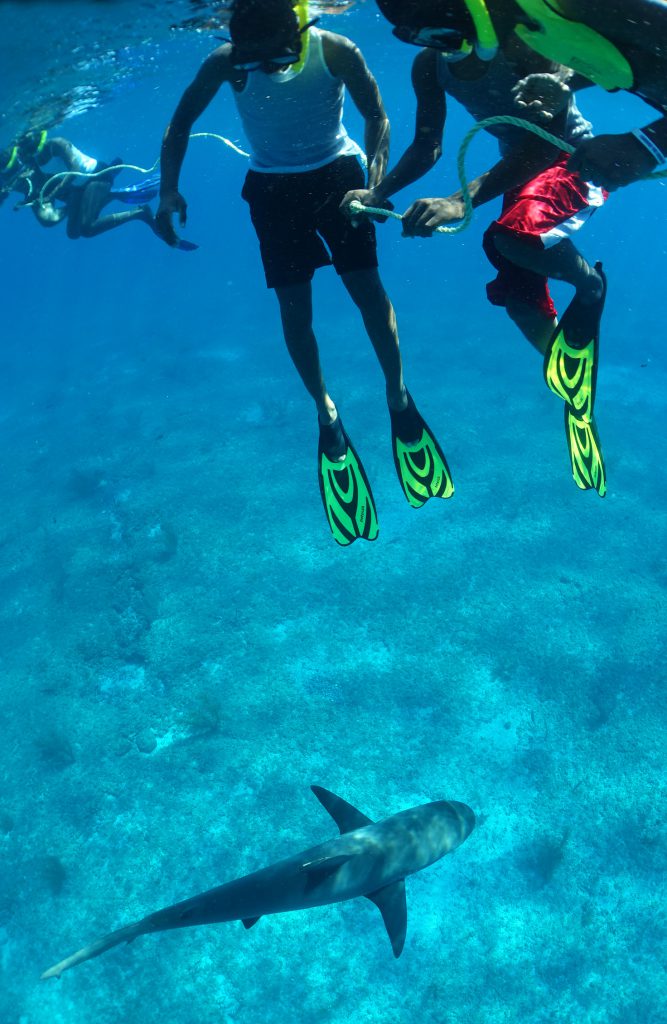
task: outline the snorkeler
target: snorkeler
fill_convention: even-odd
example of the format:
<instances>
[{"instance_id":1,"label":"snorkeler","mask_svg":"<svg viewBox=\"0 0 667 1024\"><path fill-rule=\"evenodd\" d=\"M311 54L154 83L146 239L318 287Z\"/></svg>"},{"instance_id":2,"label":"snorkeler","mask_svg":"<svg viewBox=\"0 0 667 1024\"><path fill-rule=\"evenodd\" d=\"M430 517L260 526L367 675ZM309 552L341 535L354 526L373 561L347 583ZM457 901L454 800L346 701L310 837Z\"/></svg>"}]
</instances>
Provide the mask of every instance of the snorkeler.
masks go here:
<instances>
[{"instance_id":1,"label":"snorkeler","mask_svg":"<svg viewBox=\"0 0 667 1024\"><path fill-rule=\"evenodd\" d=\"M326 515L336 542L346 545L358 538L373 540L378 534L377 514L369 483L325 383L312 324L312 279L315 269L332 263L361 315L385 378L396 468L406 499L416 508L432 497L449 497L454 490L443 453L418 412L405 387L394 311L378 274L374 228L369 221L355 229L338 207L346 191L363 186L365 178L359 160L363 153L346 132L341 122L345 86L364 119L369 188L375 186L386 169L390 127L376 83L358 49L348 38L315 28L303 3L295 10L290 0L237 0L231 13L230 40L209 56L181 99L163 138L161 174L161 200L156 219L157 231L170 246L179 242L171 221L175 213L184 226L187 206L177 187L191 128L225 82L230 85L251 148L251 163L242 192L258 237L267 286L276 291L286 345L296 368L317 409L319 430L318 478Z\"/></svg>"},{"instance_id":2,"label":"snorkeler","mask_svg":"<svg viewBox=\"0 0 667 1024\"><path fill-rule=\"evenodd\" d=\"M625 90L639 96L660 115L642 128L612 135L607 134L583 139L569 161L569 169L578 171L582 178L610 191L644 178L667 160L667 5L665 0L476 0L396 0L387 4L379 0L378 6L395 27L395 35L408 41L443 40L447 35L449 48L473 49L487 62L513 38L518 38L533 51L573 71L566 81L574 91L595 84L609 91ZM530 79L525 104L532 103Z\"/></svg>"},{"instance_id":3,"label":"snorkeler","mask_svg":"<svg viewBox=\"0 0 667 1024\"><path fill-rule=\"evenodd\" d=\"M503 210L484 235L484 249L499 275L486 288L491 304L502 306L533 346L544 355L547 383L565 402L566 434L574 479L581 489L595 488L601 496L606 490L603 458L593 418L599 323L605 296L605 281L600 267L588 265L571 240L607 195L567 167L567 154L526 130L504 123L487 128L500 141L501 161L469 184L473 208L503 195ZM500 115L519 116L515 106L515 84L526 76L554 72L554 67L513 36L497 49L491 61L447 32L437 33L401 22L398 37L423 46L413 62L412 76L417 102L415 139L393 169L371 191L351 193L343 200L346 206L354 199L368 206L383 206L389 197L427 173L441 157L448 96L457 99L477 121ZM544 79L541 106L522 113L523 118L549 124L549 131L573 146L592 135L590 123L583 118L570 91L557 75ZM416 200L404 213L402 224L405 236L430 236L436 227L464 219L465 207L460 191L448 197ZM549 277L571 283L577 292L566 317L559 322L548 286ZM405 17L406 4L398 0L378 0L379 7L391 19Z\"/></svg>"},{"instance_id":4,"label":"snorkeler","mask_svg":"<svg viewBox=\"0 0 667 1024\"><path fill-rule=\"evenodd\" d=\"M93 237L129 222L140 221L154 228L153 214L147 202L158 194L155 178L125 189L116 189L113 185L121 159L105 165L81 152L69 140L60 137L48 138L46 131L29 131L0 154L0 206L13 191L22 196L14 209L30 208L38 222L45 227L53 227L65 220L68 238ZM114 198L133 204L131 209L102 216L102 211ZM43 168L57 158L64 166L64 171L48 171Z\"/></svg>"}]
</instances>

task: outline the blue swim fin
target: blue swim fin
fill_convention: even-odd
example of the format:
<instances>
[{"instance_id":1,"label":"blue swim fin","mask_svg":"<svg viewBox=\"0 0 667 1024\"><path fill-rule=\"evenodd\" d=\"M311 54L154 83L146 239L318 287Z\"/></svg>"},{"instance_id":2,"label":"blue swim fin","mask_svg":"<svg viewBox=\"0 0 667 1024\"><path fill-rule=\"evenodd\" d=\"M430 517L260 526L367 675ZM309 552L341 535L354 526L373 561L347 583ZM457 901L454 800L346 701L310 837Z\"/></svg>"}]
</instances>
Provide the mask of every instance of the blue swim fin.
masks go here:
<instances>
[{"instance_id":1,"label":"blue swim fin","mask_svg":"<svg viewBox=\"0 0 667 1024\"><path fill-rule=\"evenodd\" d=\"M152 175L150 177L123 188L114 188L111 193L114 198L122 202L133 205L140 205L148 202L156 198L159 193L160 183L160 175Z\"/></svg>"}]
</instances>

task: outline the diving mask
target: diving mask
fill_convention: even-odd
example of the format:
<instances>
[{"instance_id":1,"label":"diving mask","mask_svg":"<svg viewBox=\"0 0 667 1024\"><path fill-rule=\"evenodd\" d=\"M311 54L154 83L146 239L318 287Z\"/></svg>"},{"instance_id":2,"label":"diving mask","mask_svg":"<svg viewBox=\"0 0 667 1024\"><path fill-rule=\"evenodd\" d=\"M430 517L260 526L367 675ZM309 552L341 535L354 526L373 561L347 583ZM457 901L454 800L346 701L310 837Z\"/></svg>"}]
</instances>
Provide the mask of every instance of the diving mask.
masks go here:
<instances>
[{"instance_id":1,"label":"diving mask","mask_svg":"<svg viewBox=\"0 0 667 1024\"><path fill-rule=\"evenodd\" d=\"M298 46L285 46L282 53L272 54L263 47L265 56L254 56L251 48L247 47L244 54L243 47L237 47L232 41L231 63L236 70L251 71L256 71L268 66L273 66L279 69L286 68L299 62L301 55L301 38ZM318 22L319 18L315 17L298 29L299 37ZM257 55L259 47L254 51Z\"/></svg>"},{"instance_id":2,"label":"diving mask","mask_svg":"<svg viewBox=\"0 0 667 1024\"><path fill-rule=\"evenodd\" d=\"M473 52L473 46L466 37L463 31L454 28L436 27L428 27L416 28L400 25L393 28L393 35L401 41L421 47L436 49L448 61L456 61L464 59Z\"/></svg>"}]
</instances>

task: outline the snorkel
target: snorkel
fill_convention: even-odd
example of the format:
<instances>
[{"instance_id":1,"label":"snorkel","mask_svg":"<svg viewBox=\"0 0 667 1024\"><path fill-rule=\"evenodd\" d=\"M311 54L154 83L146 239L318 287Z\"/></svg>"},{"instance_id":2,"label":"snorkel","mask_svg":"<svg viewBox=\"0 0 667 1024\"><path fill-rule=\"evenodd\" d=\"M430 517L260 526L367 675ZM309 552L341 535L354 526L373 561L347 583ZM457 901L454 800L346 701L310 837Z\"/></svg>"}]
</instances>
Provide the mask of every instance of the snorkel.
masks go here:
<instances>
[{"instance_id":1,"label":"snorkel","mask_svg":"<svg viewBox=\"0 0 667 1024\"><path fill-rule=\"evenodd\" d=\"M16 164L18 157L18 147L15 143L7 152L9 153L8 161L4 167L0 170L0 174L5 174L11 170Z\"/></svg>"},{"instance_id":2,"label":"snorkel","mask_svg":"<svg viewBox=\"0 0 667 1024\"><path fill-rule=\"evenodd\" d=\"M44 148L47 138L48 134L46 130L41 130L39 136L39 140L35 150L36 154L40 154Z\"/></svg>"},{"instance_id":3,"label":"snorkel","mask_svg":"<svg viewBox=\"0 0 667 1024\"><path fill-rule=\"evenodd\" d=\"M402 41L421 47L437 50L445 61L454 63L463 60L474 53L480 61L487 62L493 60L499 50L499 41L485 0L433 0L421 5L418 0L377 0L378 6L385 17L394 25L393 34Z\"/></svg>"},{"instance_id":4,"label":"snorkel","mask_svg":"<svg viewBox=\"0 0 667 1024\"><path fill-rule=\"evenodd\" d=\"M16 147L18 159L22 161L23 159L38 156L44 149L47 139L48 134L46 130L30 130L17 140Z\"/></svg>"},{"instance_id":5,"label":"snorkel","mask_svg":"<svg viewBox=\"0 0 667 1024\"><path fill-rule=\"evenodd\" d=\"M264 35L257 37L257 23L248 18L258 0L248 0L245 4L238 4L233 8L230 23L230 36L219 36L223 41L231 44L230 58L234 69L249 72L260 71L276 81L289 81L302 71L308 59L309 31L320 17L309 18L308 1L304 0L294 4L294 0L278 0L272 6L270 24L263 24ZM235 23L235 17L238 13L240 19Z\"/></svg>"},{"instance_id":6,"label":"snorkel","mask_svg":"<svg viewBox=\"0 0 667 1024\"><path fill-rule=\"evenodd\" d=\"M271 76L275 80L281 82L287 82L292 80L301 73L305 66L308 58L310 28L318 21L319 17L310 18L308 0L300 0L294 7L294 11L297 17L300 47L299 58L286 68L280 70Z\"/></svg>"},{"instance_id":7,"label":"snorkel","mask_svg":"<svg viewBox=\"0 0 667 1024\"><path fill-rule=\"evenodd\" d=\"M479 59L485 62L492 61L498 52L499 42L485 0L465 0L465 5L472 19L475 31L474 51Z\"/></svg>"},{"instance_id":8,"label":"snorkel","mask_svg":"<svg viewBox=\"0 0 667 1024\"><path fill-rule=\"evenodd\" d=\"M44 148L48 134L46 130L42 130L38 133L31 131L27 132L22 136L2 153L2 158L7 157L7 161L3 167L0 167L0 174L5 175L14 168L21 169L24 163L23 159L24 155L37 155L41 153ZM31 147L31 151L25 154L29 143Z\"/></svg>"},{"instance_id":9,"label":"snorkel","mask_svg":"<svg viewBox=\"0 0 667 1024\"><path fill-rule=\"evenodd\" d=\"M303 69L307 60L309 45L309 9L308 0L300 0L295 6L295 12L297 16L301 43L301 50L299 59L290 69L292 76L299 74Z\"/></svg>"}]
</instances>

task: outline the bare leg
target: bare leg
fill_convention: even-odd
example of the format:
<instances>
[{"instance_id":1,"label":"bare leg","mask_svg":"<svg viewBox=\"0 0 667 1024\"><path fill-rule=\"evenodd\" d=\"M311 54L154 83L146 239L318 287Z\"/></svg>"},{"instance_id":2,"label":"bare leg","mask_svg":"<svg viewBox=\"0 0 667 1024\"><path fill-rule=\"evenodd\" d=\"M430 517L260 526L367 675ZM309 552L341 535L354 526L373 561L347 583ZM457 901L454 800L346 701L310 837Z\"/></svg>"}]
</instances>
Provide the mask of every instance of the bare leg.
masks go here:
<instances>
[{"instance_id":1,"label":"bare leg","mask_svg":"<svg viewBox=\"0 0 667 1024\"><path fill-rule=\"evenodd\" d=\"M509 297L506 304L507 313L529 342L543 355L555 328L557 321L541 312L538 308L521 301L514 297Z\"/></svg>"},{"instance_id":2,"label":"bare leg","mask_svg":"<svg viewBox=\"0 0 667 1024\"><path fill-rule=\"evenodd\" d=\"M93 237L102 234L123 224L135 221L143 222L152 227L153 223L153 217L150 209L144 206L140 206L133 209L118 212L99 217L91 224L86 226L82 233L82 237Z\"/></svg>"},{"instance_id":3,"label":"bare leg","mask_svg":"<svg viewBox=\"0 0 667 1024\"><path fill-rule=\"evenodd\" d=\"M385 291L376 268L347 272L341 276L342 281L361 313L367 333L371 341L385 378L388 404L393 410L400 411L406 407L407 399L404 382L396 319L393 307Z\"/></svg>"},{"instance_id":4,"label":"bare leg","mask_svg":"<svg viewBox=\"0 0 667 1024\"><path fill-rule=\"evenodd\" d=\"M546 249L525 242L515 236L500 231L494 234L493 242L498 252L512 262L523 268L551 278L564 281L574 286L581 301L585 303L595 301L601 296L603 288L602 279L595 269L586 261L569 239L565 239L553 247Z\"/></svg>"},{"instance_id":5,"label":"bare leg","mask_svg":"<svg viewBox=\"0 0 667 1024\"><path fill-rule=\"evenodd\" d=\"M71 199L67 233L70 238L94 237L131 221L141 221L152 227L153 217L149 207L142 206L108 215L100 216L102 210L108 203L112 185L110 181L99 179L90 182Z\"/></svg>"},{"instance_id":6,"label":"bare leg","mask_svg":"<svg viewBox=\"0 0 667 1024\"><path fill-rule=\"evenodd\" d=\"M291 358L308 392L315 402L321 424L331 423L336 417L336 406L327 391L320 362L318 346L312 327L312 292L311 281L295 285L275 288L280 308L284 337Z\"/></svg>"}]
</instances>

